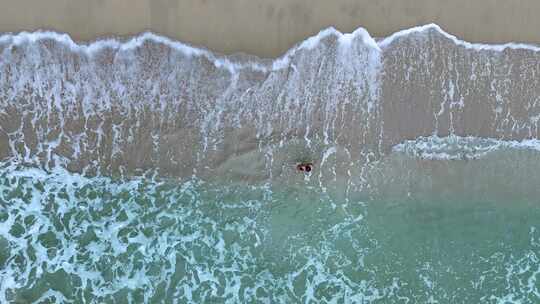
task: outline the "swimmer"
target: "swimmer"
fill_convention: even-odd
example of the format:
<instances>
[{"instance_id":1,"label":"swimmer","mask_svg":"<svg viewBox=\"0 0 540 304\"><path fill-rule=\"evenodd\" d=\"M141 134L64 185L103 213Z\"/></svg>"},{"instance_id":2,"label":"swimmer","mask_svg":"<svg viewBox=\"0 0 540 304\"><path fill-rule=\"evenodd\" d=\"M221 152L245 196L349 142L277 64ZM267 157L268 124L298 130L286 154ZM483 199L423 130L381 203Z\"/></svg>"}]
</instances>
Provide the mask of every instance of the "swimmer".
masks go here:
<instances>
[{"instance_id":1,"label":"swimmer","mask_svg":"<svg viewBox=\"0 0 540 304\"><path fill-rule=\"evenodd\" d=\"M305 162L298 164L296 167L298 171L307 172L311 172L313 168L313 163L307 162L308 163Z\"/></svg>"}]
</instances>

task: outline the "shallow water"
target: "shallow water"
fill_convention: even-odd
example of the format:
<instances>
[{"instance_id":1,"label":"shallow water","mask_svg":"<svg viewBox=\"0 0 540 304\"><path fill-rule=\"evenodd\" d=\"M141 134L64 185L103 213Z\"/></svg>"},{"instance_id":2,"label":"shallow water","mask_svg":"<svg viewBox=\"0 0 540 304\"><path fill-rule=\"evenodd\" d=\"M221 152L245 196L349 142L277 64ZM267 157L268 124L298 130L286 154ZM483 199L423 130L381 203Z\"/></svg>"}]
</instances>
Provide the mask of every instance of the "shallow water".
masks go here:
<instances>
[{"instance_id":1,"label":"shallow water","mask_svg":"<svg viewBox=\"0 0 540 304\"><path fill-rule=\"evenodd\" d=\"M207 303L231 303L246 302L269 303L317 302L334 303L533 303L539 299L540 257L539 202L506 201L502 202L462 201L457 193L454 200L424 201L409 199L386 201L338 201L314 188L273 189L269 186L217 186L193 180L180 184L141 178L121 181L103 177L89 178L59 170L49 172L39 169L3 165L0 176L0 239L3 245L0 253L2 302L31 303L71 302L134 303L146 302Z\"/></svg>"}]
</instances>

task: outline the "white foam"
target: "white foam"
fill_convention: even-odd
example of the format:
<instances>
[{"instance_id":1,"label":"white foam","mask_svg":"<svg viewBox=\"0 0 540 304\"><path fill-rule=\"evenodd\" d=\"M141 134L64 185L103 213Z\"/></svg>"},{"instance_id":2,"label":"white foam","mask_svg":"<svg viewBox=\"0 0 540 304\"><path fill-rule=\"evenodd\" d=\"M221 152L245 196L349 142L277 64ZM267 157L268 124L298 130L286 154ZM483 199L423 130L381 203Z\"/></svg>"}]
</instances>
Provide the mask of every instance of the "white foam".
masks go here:
<instances>
[{"instance_id":1,"label":"white foam","mask_svg":"<svg viewBox=\"0 0 540 304\"><path fill-rule=\"evenodd\" d=\"M380 50L376 42L375 41L364 28L359 28L353 32L344 34L332 27L329 27L319 32L318 34L308 38L296 46L288 50L285 54L280 57L275 59L272 65L272 70L280 70L288 67L290 63L290 59L298 52L302 50L308 50L313 49L319 45L323 39L333 35L337 37L340 44L343 45L350 45L355 38L360 38L363 44L376 50Z\"/></svg>"},{"instance_id":2,"label":"white foam","mask_svg":"<svg viewBox=\"0 0 540 304\"><path fill-rule=\"evenodd\" d=\"M503 51L507 49L523 49L538 52L540 47L532 44L516 43L495 44L473 43L462 40L453 35L448 33L435 24L428 24L399 31L377 42L364 28L360 27L351 33L342 33L334 28L330 27L322 30L317 34L306 39L279 57L274 59L270 66L263 64L261 60L257 59L244 63L233 62L225 56L217 55L213 52L203 48L191 46L191 45L149 32L142 33L126 41L111 38L93 41L89 43L75 42L68 34L49 31L23 32L15 34L7 33L0 36L0 43L19 45L29 42L33 43L43 40L54 40L65 45L75 52L82 52L90 55L107 48L117 49L123 51L133 50L140 47L147 41L163 44L180 52L187 56L204 56L219 68L223 68L233 73L243 69L250 69L263 72L269 72L283 69L289 67L290 60L298 51L312 49L318 46L324 38L333 35L337 37L340 44L349 46L353 40L357 38L368 47L378 51L387 47L399 38L407 36L426 32L430 30L435 30L458 45L466 48L479 50Z\"/></svg>"},{"instance_id":3,"label":"white foam","mask_svg":"<svg viewBox=\"0 0 540 304\"><path fill-rule=\"evenodd\" d=\"M411 35L426 32L430 30L434 30L438 32L442 35L451 40L457 45L470 49L480 50L503 51L506 49L523 49L537 52L540 51L540 47L532 44L516 43L512 42L508 43L500 44L473 43L462 40L440 28L437 24L432 23L425 25L419 26L399 31L383 39L378 42L379 47L383 49L387 47L397 39Z\"/></svg>"},{"instance_id":4,"label":"white foam","mask_svg":"<svg viewBox=\"0 0 540 304\"><path fill-rule=\"evenodd\" d=\"M60 33L49 31L44 31L28 32L24 31L17 34L5 34L0 37L0 43L9 43L17 46L26 43L33 43L44 40L54 40L65 45L75 52L81 52L92 55L104 49L117 49L121 51L127 51L139 48L146 42L151 42L163 44L182 53L186 56L203 56L212 62L216 67L226 69L233 73L240 69L248 67L252 69L266 71L265 67L258 63L238 64L231 61L223 56L217 56L212 52L202 48L197 48L181 42L149 32L145 32L134 37L124 42L112 38L94 41L88 44L76 42L66 33Z\"/></svg>"},{"instance_id":5,"label":"white foam","mask_svg":"<svg viewBox=\"0 0 540 304\"><path fill-rule=\"evenodd\" d=\"M376 41L371 36L367 30L361 27L350 33L342 33L339 39L340 43L347 45L350 45L355 38L360 38L363 43L374 49L379 50L380 50L380 47Z\"/></svg>"},{"instance_id":6,"label":"white foam","mask_svg":"<svg viewBox=\"0 0 540 304\"><path fill-rule=\"evenodd\" d=\"M393 147L393 152L400 152L410 156L424 159L441 160L458 160L475 159L483 157L492 152L505 149L540 151L540 140L536 139L528 139L520 141L512 140L502 140L491 138L483 138L470 136L464 137L453 135L446 137L439 137L434 135L426 137L420 137L414 140L408 140Z\"/></svg>"}]
</instances>

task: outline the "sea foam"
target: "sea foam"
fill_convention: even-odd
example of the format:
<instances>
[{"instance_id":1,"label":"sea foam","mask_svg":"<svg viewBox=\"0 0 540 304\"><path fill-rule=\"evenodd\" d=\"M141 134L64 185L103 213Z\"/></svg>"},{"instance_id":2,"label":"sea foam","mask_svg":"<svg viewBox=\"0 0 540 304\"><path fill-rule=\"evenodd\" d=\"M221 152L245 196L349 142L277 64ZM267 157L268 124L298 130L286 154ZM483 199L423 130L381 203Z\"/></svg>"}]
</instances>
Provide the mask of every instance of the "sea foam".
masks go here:
<instances>
[{"instance_id":1,"label":"sea foam","mask_svg":"<svg viewBox=\"0 0 540 304\"><path fill-rule=\"evenodd\" d=\"M536 139L529 139L520 141L510 140L502 140L490 138L467 137L463 137L455 136L441 137L437 136L421 137L414 140L409 140L397 145L393 147L393 152L400 152L410 156L424 159L439 160L471 160L481 158L493 152L504 150L524 150L540 152L540 140Z\"/></svg>"},{"instance_id":2,"label":"sea foam","mask_svg":"<svg viewBox=\"0 0 540 304\"><path fill-rule=\"evenodd\" d=\"M150 32L146 32L126 40L110 38L87 43L75 41L66 33L61 33L49 31L42 31L28 32L24 31L19 33L11 34L5 33L0 36L0 43L18 45L29 42L33 43L43 40L54 40L63 44L74 51L80 51L90 54L97 52L105 48L109 48L126 50L139 48L147 41L164 44L188 56L205 56L218 67L222 67L232 72L236 70L249 67L255 70L268 71L268 67L255 62L238 65L230 61L224 55L218 55L207 49L191 45ZM313 49L325 38L329 36L337 36L342 43L346 44L357 38L376 50L387 47L399 38L434 30L451 40L457 45L476 50L489 50L502 52L506 49L521 49L539 52L540 48L536 45L521 43L488 44L467 42L445 31L436 24L426 24L426 25L409 28L393 33L387 37L376 40L362 27L350 33L343 33L332 27L322 30L317 34L307 38L278 58L274 59L271 69L276 70L282 69L287 67L292 56L297 52L303 49Z\"/></svg>"}]
</instances>

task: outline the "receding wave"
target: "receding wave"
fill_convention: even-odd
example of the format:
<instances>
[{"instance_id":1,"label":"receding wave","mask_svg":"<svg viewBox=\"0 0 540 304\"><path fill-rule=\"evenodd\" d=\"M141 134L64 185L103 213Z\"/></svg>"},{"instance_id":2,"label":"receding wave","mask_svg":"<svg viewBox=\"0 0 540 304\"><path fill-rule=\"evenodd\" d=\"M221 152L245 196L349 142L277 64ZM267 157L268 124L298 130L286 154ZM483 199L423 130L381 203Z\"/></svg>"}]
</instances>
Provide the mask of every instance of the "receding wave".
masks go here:
<instances>
[{"instance_id":1,"label":"receding wave","mask_svg":"<svg viewBox=\"0 0 540 304\"><path fill-rule=\"evenodd\" d=\"M281 179L289 172L288 145L303 146L298 155L310 150L312 160L320 162L330 150L344 155L346 164L360 165L390 151L394 145L423 136L470 136L519 141L538 137L538 120L540 116L538 72L539 54L537 47L515 44L487 46L462 42L433 25L404 31L377 42L362 29L346 35L330 29L306 40L275 60L263 60L247 56L221 56L152 34L143 34L125 42L106 40L79 46L66 35L44 32L5 35L0 38L1 149L0 155L26 162L39 162L48 167L59 164L75 172L131 175L153 170L164 176L187 177L194 175L223 176L232 171L242 178ZM259 169L238 173L238 163L246 162Z\"/></svg>"}]
</instances>

